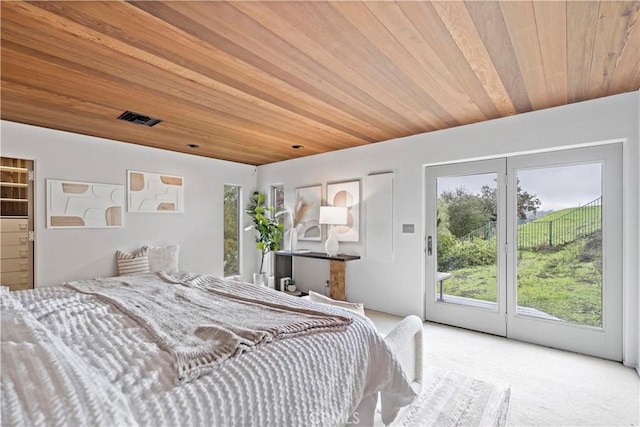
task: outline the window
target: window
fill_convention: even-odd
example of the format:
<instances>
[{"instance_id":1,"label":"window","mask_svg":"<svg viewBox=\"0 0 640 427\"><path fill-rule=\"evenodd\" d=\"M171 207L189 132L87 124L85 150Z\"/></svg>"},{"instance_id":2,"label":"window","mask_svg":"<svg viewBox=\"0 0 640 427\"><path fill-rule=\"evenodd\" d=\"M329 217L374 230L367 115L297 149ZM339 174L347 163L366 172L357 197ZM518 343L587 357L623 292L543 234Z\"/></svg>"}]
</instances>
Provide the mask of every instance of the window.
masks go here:
<instances>
[{"instance_id":1,"label":"window","mask_svg":"<svg viewBox=\"0 0 640 427\"><path fill-rule=\"evenodd\" d=\"M236 275L240 274L239 248L240 237L239 239L240 227L240 210L241 186L224 185L224 252L223 256L224 270L224 276Z\"/></svg>"},{"instance_id":2,"label":"window","mask_svg":"<svg viewBox=\"0 0 640 427\"><path fill-rule=\"evenodd\" d=\"M284 199L284 185L275 185L271 187L271 204L274 208L273 215L275 215L280 212L285 210ZM285 216L281 216L277 218L279 222L284 225ZM280 247L282 250L282 240L280 243Z\"/></svg>"},{"instance_id":3,"label":"window","mask_svg":"<svg viewBox=\"0 0 640 427\"><path fill-rule=\"evenodd\" d=\"M274 209L274 214L279 212L285 210L284 201L284 185L271 186L272 195L271 193L272 206L276 209Z\"/></svg>"}]
</instances>

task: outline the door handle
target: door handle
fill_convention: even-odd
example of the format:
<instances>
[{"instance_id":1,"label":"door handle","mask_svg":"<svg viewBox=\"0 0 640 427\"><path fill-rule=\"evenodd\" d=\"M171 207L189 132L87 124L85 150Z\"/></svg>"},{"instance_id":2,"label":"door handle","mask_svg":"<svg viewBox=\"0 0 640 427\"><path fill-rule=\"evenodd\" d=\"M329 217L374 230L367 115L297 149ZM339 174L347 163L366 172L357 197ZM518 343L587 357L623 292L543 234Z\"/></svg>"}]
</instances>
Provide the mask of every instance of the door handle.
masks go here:
<instances>
[{"instance_id":1,"label":"door handle","mask_svg":"<svg viewBox=\"0 0 640 427\"><path fill-rule=\"evenodd\" d=\"M427 239L427 252L428 256L432 256L432 236L428 236Z\"/></svg>"}]
</instances>

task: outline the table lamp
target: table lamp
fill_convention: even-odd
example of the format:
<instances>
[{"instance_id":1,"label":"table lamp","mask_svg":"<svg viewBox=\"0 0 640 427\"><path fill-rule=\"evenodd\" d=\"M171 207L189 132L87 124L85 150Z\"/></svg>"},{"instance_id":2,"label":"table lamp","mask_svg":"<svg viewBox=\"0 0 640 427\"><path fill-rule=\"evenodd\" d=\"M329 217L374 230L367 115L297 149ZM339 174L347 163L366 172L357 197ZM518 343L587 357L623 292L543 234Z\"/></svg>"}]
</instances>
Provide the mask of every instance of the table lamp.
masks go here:
<instances>
[{"instance_id":1,"label":"table lamp","mask_svg":"<svg viewBox=\"0 0 640 427\"><path fill-rule=\"evenodd\" d=\"M335 232L334 225L347 225L348 211L346 207L320 206L319 223L322 224L326 224L330 226L329 233L325 243L325 250L328 256L332 257L338 255L339 244Z\"/></svg>"}]
</instances>

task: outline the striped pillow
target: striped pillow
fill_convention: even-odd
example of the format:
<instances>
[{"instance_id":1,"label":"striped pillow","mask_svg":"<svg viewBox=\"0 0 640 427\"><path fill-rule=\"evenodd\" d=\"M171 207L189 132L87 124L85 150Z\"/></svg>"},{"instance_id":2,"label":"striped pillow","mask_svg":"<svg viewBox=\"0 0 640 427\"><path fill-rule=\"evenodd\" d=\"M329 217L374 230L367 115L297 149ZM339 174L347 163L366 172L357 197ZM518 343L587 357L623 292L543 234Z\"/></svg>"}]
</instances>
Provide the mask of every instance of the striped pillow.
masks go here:
<instances>
[{"instance_id":1,"label":"striped pillow","mask_svg":"<svg viewBox=\"0 0 640 427\"><path fill-rule=\"evenodd\" d=\"M118 270L118 276L145 273L150 273L148 253L146 248L143 248L134 253L130 253L118 250L116 253L116 258Z\"/></svg>"}]
</instances>

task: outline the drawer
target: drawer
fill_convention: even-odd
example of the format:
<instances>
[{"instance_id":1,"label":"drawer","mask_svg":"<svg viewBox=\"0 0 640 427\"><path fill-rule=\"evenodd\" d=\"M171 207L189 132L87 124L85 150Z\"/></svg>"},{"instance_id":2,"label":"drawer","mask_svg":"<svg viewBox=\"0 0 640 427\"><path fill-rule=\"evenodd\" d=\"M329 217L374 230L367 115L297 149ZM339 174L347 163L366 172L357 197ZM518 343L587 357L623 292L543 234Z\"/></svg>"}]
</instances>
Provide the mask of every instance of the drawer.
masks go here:
<instances>
[{"instance_id":1,"label":"drawer","mask_svg":"<svg viewBox=\"0 0 640 427\"><path fill-rule=\"evenodd\" d=\"M28 231L28 220L25 218L2 218L0 221L0 231L5 232L13 232Z\"/></svg>"},{"instance_id":2,"label":"drawer","mask_svg":"<svg viewBox=\"0 0 640 427\"><path fill-rule=\"evenodd\" d=\"M2 246L0 250L0 259L8 259L23 258L27 258L29 251L26 246L18 245L11 245L7 246Z\"/></svg>"},{"instance_id":3,"label":"drawer","mask_svg":"<svg viewBox=\"0 0 640 427\"><path fill-rule=\"evenodd\" d=\"M4 273L9 272L27 272L29 268L29 263L27 259L2 259L0 262L0 272Z\"/></svg>"},{"instance_id":4,"label":"drawer","mask_svg":"<svg viewBox=\"0 0 640 427\"><path fill-rule=\"evenodd\" d=\"M27 245L28 241L28 232L4 232L0 234L0 243L2 246L11 245Z\"/></svg>"},{"instance_id":5,"label":"drawer","mask_svg":"<svg viewBox=\"0 0 640 427\"><path fill-rule=\"evenodd\" d=\"M29 285L28 281L29 277L28 273L22 272L13 272L9 273L0 273L0 280L1 284L5 286L18 285Z\"/></svg>"}]
</instances>

